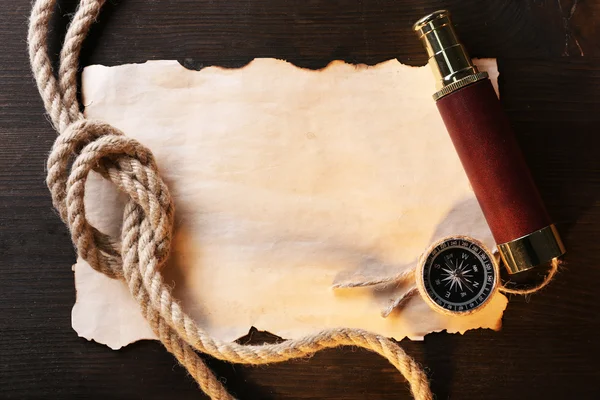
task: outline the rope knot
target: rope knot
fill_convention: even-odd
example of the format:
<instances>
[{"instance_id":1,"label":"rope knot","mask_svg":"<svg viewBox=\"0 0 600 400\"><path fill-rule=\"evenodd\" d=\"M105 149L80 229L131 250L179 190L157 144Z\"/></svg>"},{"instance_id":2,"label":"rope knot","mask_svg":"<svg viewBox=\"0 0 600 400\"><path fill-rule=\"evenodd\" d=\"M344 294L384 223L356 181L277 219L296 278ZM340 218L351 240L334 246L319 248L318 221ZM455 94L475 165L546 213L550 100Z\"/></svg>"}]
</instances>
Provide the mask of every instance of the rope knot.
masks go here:
<instances>
[{"instance_id":1,"label":"rope knot","mask_svg":"<svg viewBox=\"0 0 600 400\"><path fill-rule=\"evenodd\" d=\"M56 140L47 163L47 184L51 192L54 205L69 228L73 242L78 251L78 255L84 259L95 269L112 278L123 278L123 265L122 254L137 254L139 250L159 266L165 262L169 253L173 223L173 204L167 187L160 177L156 163L150 150L115 127L99 121L81 119L69 125ZM85 209L85 184L90 171L97 172L117 186L119 190L129 196L124 214L121 240L109 236L96 229L87 221ZM140 237L133 241L144 248L131 253L125 246L132 243L132 224L141 228L134 233Z\"/></svg>"}]
</instances>

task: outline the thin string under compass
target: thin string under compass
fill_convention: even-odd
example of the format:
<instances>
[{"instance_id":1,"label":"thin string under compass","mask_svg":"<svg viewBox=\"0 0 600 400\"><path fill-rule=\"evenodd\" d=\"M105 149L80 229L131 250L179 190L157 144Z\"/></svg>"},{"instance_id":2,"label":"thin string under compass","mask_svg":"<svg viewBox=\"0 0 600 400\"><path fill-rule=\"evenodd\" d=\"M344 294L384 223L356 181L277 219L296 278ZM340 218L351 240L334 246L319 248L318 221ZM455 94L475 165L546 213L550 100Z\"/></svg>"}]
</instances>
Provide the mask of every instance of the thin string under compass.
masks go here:
<instances>
[{"instance_id":1,"label":"thin string under compass","mask_svg":"<svg viewBox=\"0 0 600 400\"><path fill-rule=\"evenodd\" d=\"M398 285L404 283L414 283L416 264L410 268L406 269L395 275L367 280L338 283L333 285L333 289L351 288L394 285ZM551 260L549 270L540 283L523 288L512 287L510 281L503 282L497 290L505 294L526 295L532 294L541 290L549 284L557 273L562 262L556 258ZM405 305L411 298L419 293L416 285L411 285L405 292L391 301L389 305L384 308L381 313L382 317L387 317L396 309L398 309ZM449 276L449 281L462 284L470 277L464 274L469 271L463 271L460 279L455 272L455 268L450 268L446 270ZM495 253L496 261L500 263L500 257L498 253Z\"/></svg>"}]
</instances>

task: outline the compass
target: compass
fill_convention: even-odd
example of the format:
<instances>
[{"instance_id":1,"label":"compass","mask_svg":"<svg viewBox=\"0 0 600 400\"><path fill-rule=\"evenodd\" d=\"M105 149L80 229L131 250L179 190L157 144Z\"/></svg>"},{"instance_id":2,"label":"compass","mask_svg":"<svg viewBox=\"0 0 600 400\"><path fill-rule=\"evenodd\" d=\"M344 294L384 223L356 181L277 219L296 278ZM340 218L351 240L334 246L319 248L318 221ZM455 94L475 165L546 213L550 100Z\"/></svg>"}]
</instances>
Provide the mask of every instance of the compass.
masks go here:
<instances>
[{"instance_id":1,"label":"compass","mask_svg":"<svg viewBox=\"0 0 600 400\"><path fill-rule=\"evenodd\" d=\"M417 269L416 278L419 291L433 309L447 313L458 314L471 313L479 309L488 302L497 288L499 279L498 267L494 257L489 252L482 243L474 239L462 236L444 238L431 246L429 250L423 257Z\"/></svg>"}]
</instances>

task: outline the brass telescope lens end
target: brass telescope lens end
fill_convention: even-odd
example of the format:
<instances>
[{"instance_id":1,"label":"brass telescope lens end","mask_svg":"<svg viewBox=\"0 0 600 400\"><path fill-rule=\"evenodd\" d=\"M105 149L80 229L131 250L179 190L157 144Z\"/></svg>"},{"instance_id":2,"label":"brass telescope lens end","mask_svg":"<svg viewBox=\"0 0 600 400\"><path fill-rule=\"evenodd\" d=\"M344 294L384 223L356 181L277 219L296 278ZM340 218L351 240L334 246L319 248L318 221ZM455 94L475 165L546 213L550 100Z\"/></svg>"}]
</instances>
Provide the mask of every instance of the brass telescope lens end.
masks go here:
<instances>
[{"instance_id":1,"label":"brass telescope lens end","mask_svg":"<svg viewBox=\"0 0 600 400\"><path fill-rule=\"evenodd\" d=\"M438 91L451 85L453 86L439 95L445 95L459 88L478 80L487 78L487 74L479 72L477 68L472 62L466 50L459 40L453 27L449 10L440 10L427 15L416 22L413 27L429 56L429 63L436 78L436 87Z\"/></svg>"}]
</instances>

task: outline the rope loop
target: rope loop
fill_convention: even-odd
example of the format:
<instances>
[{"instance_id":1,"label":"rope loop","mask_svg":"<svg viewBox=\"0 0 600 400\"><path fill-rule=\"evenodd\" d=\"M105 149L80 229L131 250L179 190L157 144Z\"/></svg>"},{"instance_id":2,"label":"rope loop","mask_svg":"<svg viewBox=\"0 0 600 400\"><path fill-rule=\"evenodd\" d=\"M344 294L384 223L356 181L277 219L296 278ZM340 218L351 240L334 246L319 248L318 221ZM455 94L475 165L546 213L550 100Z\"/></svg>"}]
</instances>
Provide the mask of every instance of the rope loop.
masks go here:
<instances>
[{"instance_id":1,"label":"rope loop","mask_svg":"<svg viewBox=\"0 0 600 400\"><path fill-rule=\"evenodd\" d=\"M90 172L94 170L116 185L119 190L128 196L129 201L139 207L152 235L149 239L155 243L155 257L160 266L167 260L170 247L174 207L167 187L160 177L153 155L148 149L135 140L124 135L123 132L104 122L80 119L68 126L55 142L48 160L48 171L47 184L52 195L54 205L69 228L73 242L80 256L84 259L96 270L112 278L123 279L121 252L121 246L118 240L100 232L87 221L85 209L85 185Z\"/></svg>"}]
</instances>

